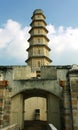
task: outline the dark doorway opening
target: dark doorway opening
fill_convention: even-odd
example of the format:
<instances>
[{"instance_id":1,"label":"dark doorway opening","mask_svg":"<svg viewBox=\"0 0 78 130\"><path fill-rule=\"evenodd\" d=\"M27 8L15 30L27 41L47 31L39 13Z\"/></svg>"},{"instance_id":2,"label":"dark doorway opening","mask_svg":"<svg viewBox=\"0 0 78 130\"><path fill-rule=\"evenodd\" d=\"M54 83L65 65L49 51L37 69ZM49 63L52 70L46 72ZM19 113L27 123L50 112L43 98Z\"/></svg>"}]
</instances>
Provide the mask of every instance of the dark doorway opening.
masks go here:
<instances>
[{"instance_id":1,"label":"dark doorway opening","mask_svg":"<svg viewBox=\"0 0 78 130\"><path fill-rule=\"evenodd\" d=\"M42 121L38 120L40 121L36 120L37 121L33 120L35 121L24 121L24 130L47 130L48 126L48 125L47 121Z\"/></svg>"}]
</instances>

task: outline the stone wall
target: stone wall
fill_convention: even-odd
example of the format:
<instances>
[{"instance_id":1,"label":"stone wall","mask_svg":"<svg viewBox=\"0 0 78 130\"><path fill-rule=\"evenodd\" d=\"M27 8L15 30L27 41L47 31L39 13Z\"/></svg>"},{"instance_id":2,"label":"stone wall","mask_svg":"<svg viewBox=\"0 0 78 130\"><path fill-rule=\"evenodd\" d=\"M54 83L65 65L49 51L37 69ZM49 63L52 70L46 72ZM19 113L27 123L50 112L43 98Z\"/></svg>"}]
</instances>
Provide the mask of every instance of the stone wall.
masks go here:
<instances>
[{"instance_id":1,"label":"stone wall","mask_svg":"<svg viewBox=\"0 0 78 130\"><path fill-rule=\"evenodd\" d=\"M24 126L23 122L24 118L23 120L24 116L23 118L24 114L23 116L24 111L23 106L24 108L23 101L23 96L20 94L16 96L11 99L12 103L11 101L11 105L10 118L10 123L11 125L15 124L19 124L18 125L21 130Z\"/></svg>"},{"instance_id":2,"label":"stone wall","mask_svg":"<svg viewBox=\"0 0 78 130\"><path fill-rule=\"evenodd\" d=\"M73 130L77 130L78 128L78 123L77 125L78 119L78 71L77 66L71 68L71 66L46 66L41 68L40 76L38 79L36 72L32 72L29 66L8 66L2 67L1 65L0 70L1 74L0 79L3 80L7 80L9 81L8 88L9 89L11 88L12 105L11 112L11 123L17 123L17 119L16 118L18 117L18 123L21 129L23 126L22 118L23 119L24 119L23 114L22 116L24 103L25 98L31 97L30 95L32 94L32 97L36 96L41 97L39 96L43 97L42 96L47 98L48 107L47 114L47 120L52 123L53 121L55 126L55 123L54 116L56 120L56 115L58 115L56 126L59 128L60 128L59 124L60 119L60 115L63 115L64 119L65 130L71 129L69 130L75 129ZM63 106L61 110L62 110L60 114L60 107L59 109L60 102L60 98L62 102L61 102ZM18 112L21 114L13 114L13 112ZM24 98L22 98L22 96L24 93ZM20 106L20 109L18 109L18 106ZM51 94L50 96L48 95ZM17 117L13 117L15 116ZM28 97L27 96L28 94ZM14 121L13 119L14 118Z\"/></svg>"},{"instance_id":3,"label":"stone wall","mask_svg":"<svg viewBox=\"0 0 78 130\"><path fill-rule=\"evenodd\" d=\"M72 124L72 126L74 130L78 130L78 66L77 65L73 65L70 71L69 72L70 84L71 98L72 114L73 123L72 121L73 126Z\"/></svg>"}]
</instances>

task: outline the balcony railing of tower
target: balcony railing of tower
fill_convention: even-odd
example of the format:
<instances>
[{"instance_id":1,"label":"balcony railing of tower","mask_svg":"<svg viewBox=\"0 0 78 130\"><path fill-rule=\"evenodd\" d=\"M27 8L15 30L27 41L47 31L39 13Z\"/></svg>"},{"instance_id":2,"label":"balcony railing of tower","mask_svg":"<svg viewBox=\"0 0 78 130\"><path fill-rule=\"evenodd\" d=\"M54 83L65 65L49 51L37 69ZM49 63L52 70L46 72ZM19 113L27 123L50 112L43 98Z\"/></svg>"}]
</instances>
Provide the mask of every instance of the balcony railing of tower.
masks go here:
<instances>
[{"instance_id":1,"label":"balcony railing of tower","mask_svg":"<svg viewBox=\"0 0 78 130\"><path fill-rule=\"evenodd\" d=\"M32 21L35 20L45 20L47 18L43 15L41 16L33 16L31 17Z\"/></svg>"},{"instance_id":2,"label":"balcony railing of tower","mask_svg":"<svg viewBox=\"0 0 78 130\"><path fill-rule=\"evenodd\" d=\"M30 23L31 28L32 27L35 25L34 22L37 22L40 24L36 24L39 26L40 25L47 26L47 23L42 19L38 19L40 20L36 19L34 20ZM44 23L40 23L38 22L42 22Z\"/></svg>"},{"instance_id":3,"label":"balcony railing of tower","mask_svg":"<svg viewBox=\"0 0 78 130\"><path fill-rule=\"evenodd\" d=\"M34 37L45 37L45 38L49 43L49 40L47 36L43 34L35 34L31 35L31 36L28 40L29 43L33 36Z\"/></svg>"},{"instance_id":4,"label":"balcony railing of tower","mask_svg":"<svg viewBox=\"0 0 78 130\"><path fill-rule=\"evenodd\" d=\"M45 26L39 25L35 25L30 29L29 33L31 33L33 29L34 29L38 28L36 29L40 28L38 29L42 28L44 31L45 29L45 31L47 35L48 31ZM45 32L41 33L44 34L44 33ZM39 33L38 32L38 34L39 34Z\"/></svg>"},{"instance_id":5,"label":"balcony railing of tower","mask_svg":"<svg viewBox=\"0 0 78 130\"><path fill-rule=\"evenodd\" d=\"M33 57L37 58L40 57L41 58L42 57L49 58L49 54L46 54L42 53L44 54L40 54L36 53L38 54L33 53L31 57L31 55L30 53L29 55L27 56L32 58L32 57L35 58Z\"/></svg>"},{"instance_id":6,"label":"balcony railing of tower","mask_svg":"<svg viewBox=\"0 0 78 130\"><path fill-rule=\"evenodd\" d=\"M29 49L31 49L33 47L40 46L38 47L42 46L41 47L43 46L44 48L44 45L46 49L47 47L48 51L52 51L51 50L46 44L42 43L32 43L29 47L28 49L27 47L27 51L29 51Z\"/></svg>"}]
</instances>

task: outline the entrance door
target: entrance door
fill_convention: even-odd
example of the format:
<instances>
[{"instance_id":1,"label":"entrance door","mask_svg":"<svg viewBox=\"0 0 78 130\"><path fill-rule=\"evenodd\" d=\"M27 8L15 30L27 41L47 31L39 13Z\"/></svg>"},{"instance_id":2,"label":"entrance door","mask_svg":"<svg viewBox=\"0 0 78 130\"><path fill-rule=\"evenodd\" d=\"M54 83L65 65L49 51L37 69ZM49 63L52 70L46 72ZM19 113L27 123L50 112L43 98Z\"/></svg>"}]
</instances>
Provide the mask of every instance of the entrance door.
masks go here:
<instances>
[{"instance_id":1,"label":"entrance door","mask_svg":"<svg viewBox=\"0 0 78 130\"><path fill-rule=\"evenodd\" d=\"M27 120L40 120L47 121L47 102L46 98L40 97L33 97L26 99L24 103L24 121Z\"/></svg>"}]
</instances>

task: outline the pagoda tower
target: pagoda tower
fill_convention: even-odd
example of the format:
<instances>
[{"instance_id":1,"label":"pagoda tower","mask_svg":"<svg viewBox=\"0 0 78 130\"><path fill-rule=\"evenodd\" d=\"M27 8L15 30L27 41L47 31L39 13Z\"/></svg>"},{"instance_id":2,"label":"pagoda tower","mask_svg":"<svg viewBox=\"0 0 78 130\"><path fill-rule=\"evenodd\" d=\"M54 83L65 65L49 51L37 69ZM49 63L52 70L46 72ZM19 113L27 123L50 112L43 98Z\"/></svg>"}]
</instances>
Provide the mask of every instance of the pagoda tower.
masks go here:
<instances>
[{"instance_id":1,"label":"pagoda tower","mask_svg":"<svg viewBox=\"0 0 78 130\"><path fill-rule=\"evenodd\" d=\"M30 38L28 40L29 44L29 48L27 49L28 53L28 59L26 61L31 68L31 69L36 71L40 71L40 67L43 66L49 65L52 61L51 60L49 57L50 48L48 46L49 39L47 37L48 30L46 29L46 25L47 25L45 21L46 18L42 10L41 9L37 9L33 12L33 16L31 17L32 21L30 25L31 27L30 32L29 30L30 36Z\"/></svg>"}]
</instances>

